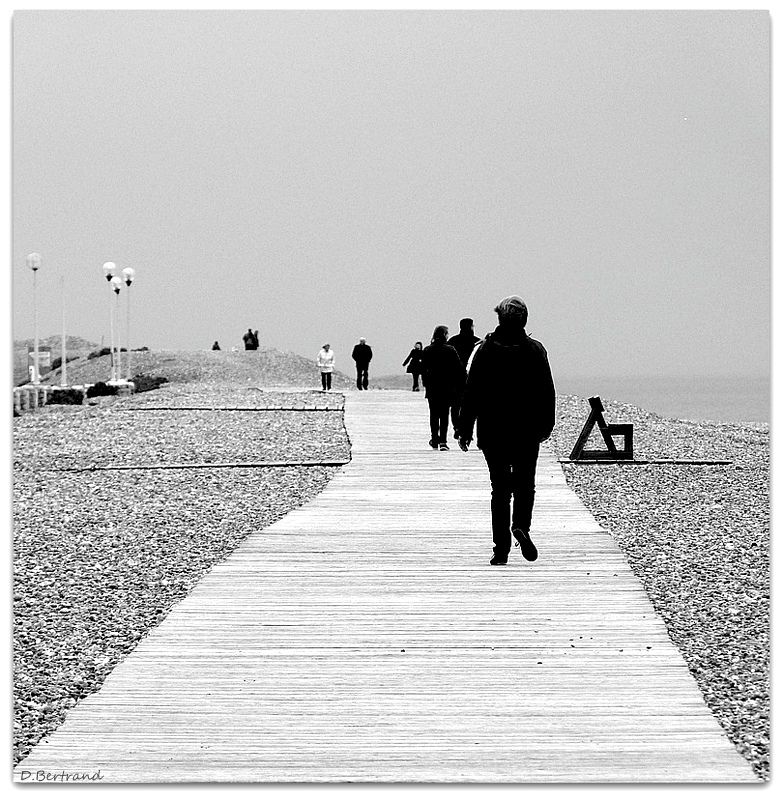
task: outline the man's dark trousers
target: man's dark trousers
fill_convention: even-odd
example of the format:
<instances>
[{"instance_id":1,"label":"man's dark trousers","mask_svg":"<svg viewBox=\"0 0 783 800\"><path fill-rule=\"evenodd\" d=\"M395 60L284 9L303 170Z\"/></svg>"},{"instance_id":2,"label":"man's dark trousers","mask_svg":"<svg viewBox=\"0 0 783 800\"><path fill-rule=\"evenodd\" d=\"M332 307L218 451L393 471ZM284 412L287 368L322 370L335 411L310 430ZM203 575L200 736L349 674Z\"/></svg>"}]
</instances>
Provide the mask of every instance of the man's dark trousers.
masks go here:
<instances>
[{"instance_id":1,"label":"man's dark trousers","mask_svg":"<svg viewBox=\"0 0 783 800\"><path fill-rule=\"evenodd\" d=\"M357 379L356 381L357 389L361 389L368 390L368 371L369 365L361 365L357 364Z\"/></svg>"},{"instance_id":2,"label":"man's dark trousers","mask_svg":"<svg viewBox=\"0 0 783 800\"><path fill-rule=\"evenodd\" d=\"M453 402L450 413L451 415L451 422L455 432L459 430L459 416L461 405L461 397L457 397Z\"/></svg>"},{"instance_id":3,"label":"man's dark trousers","mask_svg":"<svg viewBox=\"0 0 783 800\"><path fill-rule=\"evenodd\" d=\"M539 450L539 443L534 441L517 446L512 450L500 449L482 449L488 467L491 484L491 510L494 552L501 556L509 554L512 545L511 528L529 532L531 523L535 492L535 478L536 466Z\"/></svg>"},{"instance_id":4,"label":"man's dark trousers","mask_svg":"<svg viewBox=\"0 0 783 800\"><path fill-rule=\"evenodd\" d=\"M431 438L434 445L447 442L449 414L450 407L448 398L436 397L428 397Z\"/></svg>"}]
</instances>

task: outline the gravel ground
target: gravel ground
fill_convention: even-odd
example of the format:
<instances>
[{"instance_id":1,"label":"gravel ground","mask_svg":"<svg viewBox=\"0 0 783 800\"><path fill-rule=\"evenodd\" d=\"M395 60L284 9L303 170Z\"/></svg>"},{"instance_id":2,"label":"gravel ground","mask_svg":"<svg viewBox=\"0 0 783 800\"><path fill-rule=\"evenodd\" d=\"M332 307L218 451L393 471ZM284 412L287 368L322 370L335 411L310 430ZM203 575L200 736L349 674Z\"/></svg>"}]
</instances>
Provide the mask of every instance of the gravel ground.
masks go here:
<instances>
[{"instance_id":1,"label":"gravel ground","mask_svg":"<svg viewBox=\"0 0 783 800\"><path fill-rule=\"evenodd\" d=\"M349 451L342 424L342 396L318 391L296 393L270 392L219 385L198 389L192 384L165 384L160 389L124 398L104 397L87 406L46 406L38 412L25 415L14 445L15 466L28 470L105 468L111 466L140 466L155 463L173 464L204 463L252 463L262 461L348 459ZM214 412L215 407L262 409L270 407L318 405L333 408L331 412L240 410ZM61 423L67 418L67 436Z\"/></svg>"},{"instance_id":2,"label":"gravel ground","mask_svg":"<svg viewBox=\"0 0 783 800\"><path fill-rule=\"evenodd\" d=\"M611 532L665 623L711 709L738 750L747 758L760 778L770 779L770 649L769 428L768 424L697 422L667 419L626 404L604 401L606 421L634 423L634 453L638 459L731 460L730 466L640 465L564 465L567 480L601 524ZM557 456L567 459L590 410L586 400L570 396L558 397L559 420L552 442ZM605 449L599 435L592 437L588 448Z\"/></svg>"},{"instance_id":3,"label":"gravel ground","mask_svg":"<svg viewBox=\"0 0 783 800\"><path fill-rule=\"evenodd\" d=\"M111 671L214 564L226 558L249 534L264 528L319 493L339 467L142 469L65 472L60 468L158 464L349 458L349 447L340 411L145 411L151 405L192 405L200 397L204 405L257 405L324 404L341 409L343 396L318 392L279 393L179 384L129 398L99 398L92 407L48 406L14 420L14 687L15 691L14 760L17 764L42 737L56 728L79 699L97 690Z\"/></svg>"},{"instance_id":4,"label":"gravel ground","mask_svg":"<svg viewBox=\"0 0 783 800\"><path fill-rule=\"evenodd\" d=\"M347 458L349 447L338 411L211 411L215 405L264 407L295 403L342 407L340 393L259 391L264 375L246 373L251 353L224 353L230 376L215 368L203 383L170 383L155 391L126 398L99 398L89 407L50 406L14 419L14 468L15 763L22 759L40 738L55 729L75 702L98 689L107 675L213 565L228 556L249 533L262 529L321 491L337 469L323 467L101 470L80 473L57 471L63 467ZM635 465L564 465L567 481L619 544L665 622L715 716L761 778L769 779L769 425L673 421L625 404L604 401L608 422L633 422L637 458L731 459L731 466ZM589 410L586 399L560 396L558 425L551 441L558 455L567 458ZM158 353L150 354L146 372L179 381L192 379L204 353L194 354L189 367ZM155 411L152 407L183 408L199 405L210 411ZM296 371L280 361L275 368L279 377Z\"/></svg>"}]
</instances>

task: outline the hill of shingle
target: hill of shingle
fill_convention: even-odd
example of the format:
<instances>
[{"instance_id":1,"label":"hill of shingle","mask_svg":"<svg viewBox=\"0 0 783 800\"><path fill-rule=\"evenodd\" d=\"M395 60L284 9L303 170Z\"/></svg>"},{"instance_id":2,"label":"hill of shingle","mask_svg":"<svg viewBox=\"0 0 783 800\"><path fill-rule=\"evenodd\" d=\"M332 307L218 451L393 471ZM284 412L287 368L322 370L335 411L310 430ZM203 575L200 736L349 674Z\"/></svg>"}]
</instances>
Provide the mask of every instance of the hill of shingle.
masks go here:
<instances>
[{"instance_id":1,"label":"hill of shingle","mask_svg":"<svg viewBox=\"0 0 783 800\"><path fill-rule=\"evenodd\" d=\"M34 348L34 339L13 341L13 381L15 386L27 382L29 378L28 369L28 352ZM95 350L99 349L99 345L77 336L67 335L66 340L66 351L68 359L83 357ZM50 348L52 360L61 356L61 336L53 335L39 340L39 348Z\"/></svg>"},{"instance_id":2,"label":"hill of shingle","mask_svg":"<svg viewBox=\"0 0 783 800\"><path fill-rule=\"evenodd\" d=\"M164 378L173 383L228 384L262 387L287 387L320 388L320 374L314 361L292 352L283 352L270 348L254 351L200 351L164 350L132 351L131 356L131 373ZM111 377L110 356L89 359L85 356L67 364L67 380L70 385L108 381ZM349 388L353 382L345 375L336 371L333 375L333 388ZM61 371L57 369L43 376L43 383L59 384ZM123 353L121 375L125 376L127 353Z\"/></svg>"}]
</instances>

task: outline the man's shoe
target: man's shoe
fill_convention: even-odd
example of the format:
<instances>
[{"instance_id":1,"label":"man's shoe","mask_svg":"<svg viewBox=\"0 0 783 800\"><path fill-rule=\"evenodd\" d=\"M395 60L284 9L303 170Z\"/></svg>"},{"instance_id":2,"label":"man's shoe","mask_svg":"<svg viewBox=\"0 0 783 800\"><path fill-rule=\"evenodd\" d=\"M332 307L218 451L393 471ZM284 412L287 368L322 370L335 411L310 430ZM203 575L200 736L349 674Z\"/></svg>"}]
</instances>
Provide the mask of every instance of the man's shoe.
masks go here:
<instances>
[{"instance_id":1,"label":"man's shoe","mask_svg":"<svg viewBox=\"0 0 783 800\"><path fill-rule=\"evenodd\" d=\"M499 555L495 553L490 560L490 565L507 565L508 557Z\"/></svg>"},{"instance_id":2,"label":"man's shoe","mask_svg":"<svg viewBox=\"0 0 783 800\"><path fill-rule=\"evenodd\" d=\"M438 444L435 443L433 439L430 439L429 442L429 446L432 448L437 450L438 448Z\"/></svg>"},{"instance_id":3,"label":"man's shoe","mask_svg":"<svg viewBox=\"0 0 783 800\"><path fill-rule=\"evenodd\" d=\"M439 449L442 451L446 451L450 449L446 443L444 442L442 442L441 444L440 442Z\"/></svg>"},{"instance_id":4,"label":"man's shoe","mask_svg":"<svg viewBox=\"0 0 783 800\"><path fill-rule=\"evenodd\" d=\"M531 539L528 532L513 528L512 533L515 540L515 546L519 546L522 554L525 559L529 561L535 561L538 556L538 551Z\"/></svg>"}]
</instances>

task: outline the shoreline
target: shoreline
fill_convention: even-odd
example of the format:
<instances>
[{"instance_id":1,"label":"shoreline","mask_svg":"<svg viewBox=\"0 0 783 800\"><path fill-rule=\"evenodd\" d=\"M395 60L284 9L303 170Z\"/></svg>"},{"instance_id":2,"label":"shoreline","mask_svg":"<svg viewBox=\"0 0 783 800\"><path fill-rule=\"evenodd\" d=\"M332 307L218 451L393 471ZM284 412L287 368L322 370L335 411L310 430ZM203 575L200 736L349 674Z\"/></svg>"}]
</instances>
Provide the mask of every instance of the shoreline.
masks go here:
<instances>
[{"instance_id":1,"label":"shoreline","mask_svg":"<svg viewBox=\"0 0 783 800\"><path fill-rule=\"evenodd\" d=\"M214 416L186 410L172 417L154 410L163 403L188 408L196 397L207 406L230 403L274 405L284 392L175 382L130 398L103 398L92 407L47 407L15 420L14 466L15 764L45 735L55 729L78 700L97 690L110 672L214 564L226 557L252 532L262 529L319 493L340 467L189 470L120 470L73 474L51 471L55 467L141 463L150 456L218 462L258 460L259 451L275 458L336 458L350 453L341 413L269 411L241 424L237 415ZM718 720L761 779L769 777L769 425L764 423L709 423L667 419L628 404L604 401L607 422L633 422L636 454L641 457L726 458L730 466L562 465L569 485L622 548ZM558 457L567 458L589 410L586 399L559 394L557 427L550 443ZM297 396L342 408L341 392L323 393L314 389L285 390L286 400ZM75 433L70 442L63 443L63 422Z\"/></svg>"}]
</instances>

